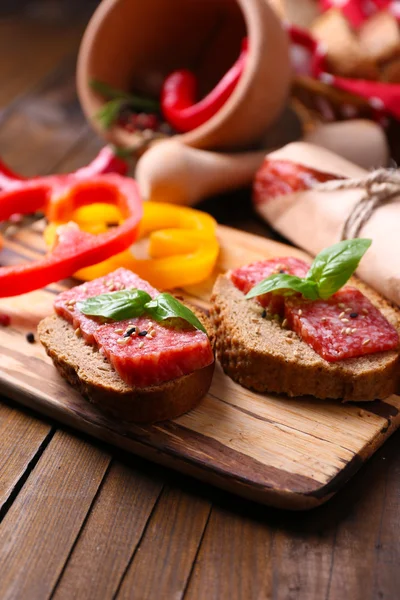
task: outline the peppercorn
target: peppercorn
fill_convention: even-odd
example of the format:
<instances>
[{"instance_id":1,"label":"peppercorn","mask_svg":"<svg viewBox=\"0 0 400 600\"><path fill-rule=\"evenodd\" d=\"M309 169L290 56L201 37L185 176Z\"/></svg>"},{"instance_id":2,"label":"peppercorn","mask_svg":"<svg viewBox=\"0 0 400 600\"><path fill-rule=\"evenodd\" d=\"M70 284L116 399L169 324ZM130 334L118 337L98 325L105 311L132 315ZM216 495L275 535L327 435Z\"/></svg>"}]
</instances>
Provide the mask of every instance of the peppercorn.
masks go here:
<instances>
[{"instance_id":1,"label":"peppercorn","mask_svg":"<svg viewBox=\"0 0 400 600\"><path fill-rule=\"evenodd\" d=\"M136 332L136 327L134 326L130 328L122 335L126 338L129 337L134 333ZM138 334L141 335L141 333Z\"/></svg>"},{"instance_id":2,"label":"peppercorn","mask_svg":"<svg viewBox=\"0 0 400 600\"><path fill-rule=\"evenodd\" d=\"M267 314L267 313L266 309L264 309L261 314L262 319L263 318L266 318Z\"/></svg>"},{"instance_id":3,"label":"peppercorn","mask_svg":"<svg viewBox=\"0 0 400 600\"><path fill-rule=\"evenodd\" d=\"M35 337L33 333L31 332L30 332L26 334L26 339L28 343L33 344L35 341Z\"/></svg>"},{"instance_id":4,"label":"peppercorn","mask_svg":"<svg viewBox=\"0 0 400 600\"><path fill-rule=\"evenodd\" d=\"M349 314L350 318L354 318L358 317L358 313L356 312L352 312Z\"/></svg>"}]
</instances>

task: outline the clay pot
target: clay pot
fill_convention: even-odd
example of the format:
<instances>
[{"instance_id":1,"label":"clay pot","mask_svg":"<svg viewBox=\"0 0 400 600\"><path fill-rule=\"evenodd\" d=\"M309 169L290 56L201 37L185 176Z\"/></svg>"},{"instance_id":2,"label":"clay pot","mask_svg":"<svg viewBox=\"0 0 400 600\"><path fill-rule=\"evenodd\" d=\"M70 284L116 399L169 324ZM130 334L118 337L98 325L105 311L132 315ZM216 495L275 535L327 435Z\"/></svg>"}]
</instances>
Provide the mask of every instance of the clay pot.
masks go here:
<instances>
[{"instance_id":1,"label":"clay pot","mask_svg":"<svg viewBox=\"0 0 400 600\"><path fill-rule=\"evenodd\" d=\"M198 148L231 149L251 147L258 140L282 109L288 92L291 77L287 37L275 15L265 0L103 0L91 19L83 39L79 54L77 76L78 94L86 116L98 132L109 141L126 148L132 147L132 134L117 126L106 132L102 131L94 116L104 102L103 98L90 88L89 81L94 78L127 91L133 90L158 98L163 78L175 69L188 68L195 72L199 80L199 91L202 96L210 91L238 57L242 38L247 35L249 42L249 52L244 73L230 98L214 117L194 131L178 136L184 143Z\"/></svg>"}]
</instances>

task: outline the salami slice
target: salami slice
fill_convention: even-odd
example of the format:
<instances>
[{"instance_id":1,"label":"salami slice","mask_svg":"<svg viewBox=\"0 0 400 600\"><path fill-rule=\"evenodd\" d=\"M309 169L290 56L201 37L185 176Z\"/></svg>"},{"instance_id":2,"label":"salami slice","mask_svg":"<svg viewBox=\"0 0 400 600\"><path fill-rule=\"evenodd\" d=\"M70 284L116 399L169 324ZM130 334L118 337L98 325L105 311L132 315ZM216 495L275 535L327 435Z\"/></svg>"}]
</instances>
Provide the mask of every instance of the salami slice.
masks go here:
<instances>
[{"instance_id":1,"label":"salami slice","mask_svg":"<svg viewBox=\"0 0 400 600\"><path fill-rule=\"evenodd\" d=\"M307 343L321 356L327 361L332 362L388 350L396 349L399 342L398 334L394 328L374 305L358 289L346 286L327 300L310 301L299 297L290 297L285 299L285 317L290 328L296 332L301 339Z\"/></svg>"},{"instance_id":2,"label":"salami slice","mask_svg":"<svg viewBox=\"0 0 400 600\"><path fill-rule=\"evenodd\" d=\"M303 260L292 257L280 257L258 262L231 271L231 279L235 286L246 294L258 283L272 274L283 273L304 277L307 273L310 265ZM284 300L282 296L269 293L258 297L257 299L263 307L267 308L271 314L277 314L283 317L284 311Z\"/></svg>"}]
</instances>

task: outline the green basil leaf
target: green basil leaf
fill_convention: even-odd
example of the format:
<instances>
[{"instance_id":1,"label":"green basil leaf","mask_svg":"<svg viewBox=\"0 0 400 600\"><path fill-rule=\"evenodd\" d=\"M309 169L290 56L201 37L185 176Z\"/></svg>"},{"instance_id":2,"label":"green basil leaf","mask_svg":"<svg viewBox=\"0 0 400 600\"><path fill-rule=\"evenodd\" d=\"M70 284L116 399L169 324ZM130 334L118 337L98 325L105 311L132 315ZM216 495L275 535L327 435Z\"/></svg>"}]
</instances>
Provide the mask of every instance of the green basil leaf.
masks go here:
<instances>
[{"instance_id":1,"label":"green basil leaf","mask_svg":"<svg viewBox=\"0 0 400 600\"><path fill-rule=\"evenodd\" d=\"M161 293L154 299L146 303L145 309L147 314L155 320L157 321L161 321L172 318L179 318L184 320L194 327L206 333L206 329L193 312L168 293Z\"/></svg>"},{"instance_id":2,"label":"green basil leaf","mask_svg":"<svg viewBox=\"0 0 400 600\"><path fill-rule=\"evenodd\" d=\"M315 258L306 277L306 281L311 281L317 284L319 297L323 299L327 299L345 285L345 284L357 268L361 259L372 243L370 239L357 238L350 240L345 240L331 246L321 251Z\"/></svg>"},{"instance_id":3,"label":"green basil leaf","mask_svg":"<svg viewBox=\"0 0 400 600\"><path fill-rule=\"evenodd\" d=\"M292 295L295 293L301 293L306 298L313 300L318 298L317 284L310 280L306 280L293 275L277 273L268 277L256 285L247 293L246 298L249 299L267 293L279 291L280 294L285 295Z\"/></svg>"},{"instance_id":4,"label":"green basil leaf","mask_svg":"<svg viewBox=\"0 0 400 600\"><path fill-rule=\"evenodd\" d=\"M117 321L123 320L140 316L145 312L145 305L151 300L151 296L147 292L137 289L128 289L120 291L107 293L92 297L77 303L78 309L84 314L88 316L94 316L108 318Z\"/></svg>"}]
</instances>

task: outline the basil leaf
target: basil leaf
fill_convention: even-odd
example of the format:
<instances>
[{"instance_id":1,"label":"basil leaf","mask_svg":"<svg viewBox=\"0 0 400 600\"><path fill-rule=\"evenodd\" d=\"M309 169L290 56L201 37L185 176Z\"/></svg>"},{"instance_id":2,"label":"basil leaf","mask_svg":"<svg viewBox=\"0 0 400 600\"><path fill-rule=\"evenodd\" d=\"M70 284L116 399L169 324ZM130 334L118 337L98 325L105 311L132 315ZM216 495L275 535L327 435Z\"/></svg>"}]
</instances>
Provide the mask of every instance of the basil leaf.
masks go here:
<instances>
[{"instance_id":1,"label":"basil leaf","mask_svg":"<svg viewBox=\"0 0 400 600\"><path fill-rule=\"evenodd\" d=\"M184 320L194 327L206 333L206 330L203 325L191 310L178 301L176 298L167 293L161 293L154 299L146 303L145 309L147 314L155 320L157 321L161 321L172 318L179 318Z\"/></svg>"},{"instance_id":2,"label":"basil leaf","mask_svg":"<svg viewBox=\"0 0 400 600\"><path fill-rule=\"evenodd\" d=\"M306 277L306 281L311 281L317 284L319 298L327 299L342 287L348 280L357 268L361 259L372 243L370 239L357 238L355 239L342 241L321 251L315 258Z\"/></svg>"},{"instance_id":3,"label":"basil leaf","mask_svg":"<svg viewBox=\"0 0 400 600\"><path fill-rule=\"evenodd\" d=\"M306 280L293 275L277 273L268 277L256 285L247 293L246 298L249 299L267 293L279 291L283 295L291 295L295 293L301 293L306 298L313 300L318 298L317 284L311 280Z\"/></svg>"},{"instance_id":4,"label":"basil leaf","mask_svg":"<svg viewBox=\"0 0 400 600\"><path fill-rule=\"evenodd\" d=\"M107 293L92 297L77 303L78 309L84 314L88 316L97 316L111 319L118 321L140 316L145 312L146 303L150 301L151 297L147 292L137 289L127 289L120 291Z\"/></svg>"}]
</instances>

